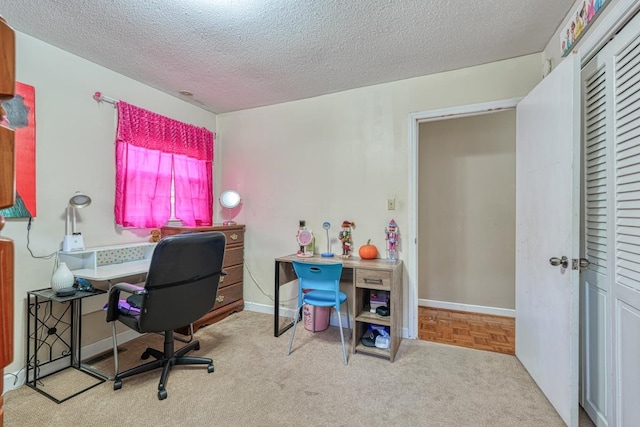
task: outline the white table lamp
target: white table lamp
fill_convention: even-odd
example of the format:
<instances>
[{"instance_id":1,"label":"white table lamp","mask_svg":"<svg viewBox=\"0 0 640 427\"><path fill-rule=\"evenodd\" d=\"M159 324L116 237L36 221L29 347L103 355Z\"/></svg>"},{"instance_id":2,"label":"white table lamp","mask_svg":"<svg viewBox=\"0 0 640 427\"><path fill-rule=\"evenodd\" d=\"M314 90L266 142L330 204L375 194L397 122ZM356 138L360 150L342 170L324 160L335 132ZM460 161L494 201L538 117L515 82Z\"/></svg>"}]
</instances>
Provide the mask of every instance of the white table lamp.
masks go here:
<instances>
[{"instance_id":1,"label":"white table lamp","mask_svg":"<svg viewBox=\"0 0 640 427\"><path fill-rule=\"evenodd\" d=\"M65 233L62 246L62 251L67 252L76 251L85 249L82 233L76 231L76 209L87 207L91 204L91 198L88 196L77 191L76 194L69 199L69 202L66 208Z\"/></svg>"}]
</instances>

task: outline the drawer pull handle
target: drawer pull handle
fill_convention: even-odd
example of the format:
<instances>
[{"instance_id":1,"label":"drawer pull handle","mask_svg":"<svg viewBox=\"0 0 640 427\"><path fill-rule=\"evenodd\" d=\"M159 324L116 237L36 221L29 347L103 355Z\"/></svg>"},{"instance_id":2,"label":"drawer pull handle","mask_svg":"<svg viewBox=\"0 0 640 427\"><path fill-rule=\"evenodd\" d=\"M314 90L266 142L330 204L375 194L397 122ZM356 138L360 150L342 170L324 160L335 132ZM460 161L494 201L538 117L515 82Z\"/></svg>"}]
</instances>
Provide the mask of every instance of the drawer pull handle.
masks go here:
<instances>
[{"instance_id":1,"label":"drawer pull handle","mask_svg":"<svg viewBox=\"0 0 640 427\"><path fill-rule=\"evenodd\" d=\"M219 282L219 283L223 283L225 278L225 276L221 276Z\"/></svg>"},{"instance_id":2,"label":"drawer pull handle","mask_svg":"<svg viewBox=\"0 0 640 427\"><path fill-rule=\"evenodd\" d=\"M222 303L224 301L225 297L223 296L217 296L216 299L217 302Z\"/></svg>"},{"instance_id":3,"label":"drawer pull handle","mask_svg":"<svg viewBox=\"0 0 640 427\"><path fill-rule=\"evenodd\" d=\"M368 284L382 284L383 282L383 280L381 279L376 279L364 278L364 282Z\"/></svg>"},{"instance_id":4,"label":"drawer pull handle","mask_svg":"<svg viewBox=\"0 0 640 427\"><path fill-rule=\"evenodd\" d=\"M238 239L238 234L235 233L230 235L231 240L235 240L234 241Z\"/></svg>"}]
</instances>

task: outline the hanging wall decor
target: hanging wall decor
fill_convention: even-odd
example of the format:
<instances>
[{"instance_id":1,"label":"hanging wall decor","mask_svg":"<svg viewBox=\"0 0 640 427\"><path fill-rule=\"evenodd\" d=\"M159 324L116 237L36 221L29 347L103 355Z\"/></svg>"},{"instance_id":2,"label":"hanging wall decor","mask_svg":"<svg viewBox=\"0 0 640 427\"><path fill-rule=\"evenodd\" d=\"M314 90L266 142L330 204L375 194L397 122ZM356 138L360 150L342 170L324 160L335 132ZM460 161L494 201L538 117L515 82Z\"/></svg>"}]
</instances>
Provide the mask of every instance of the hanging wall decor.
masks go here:
<instances>
[{"instance_id":1,"label":"hanging wall decor","mask_svg":"<svg viewBox=\"0 0 640 427\"><path fill-rule=\"evenodd\" d=\"M36 216L35 134L35 90L33 86L17 82L15 95L10 101L3 101L2 105L6 113L0 119L2 125L14 130L16 159L15 170L16 192L15 203L12 207L0 210L0 214L6 218L27 218Z\"/></svg>"},{"instance_id":2,"label":"hanging wall decor","mask_svg":"<svg viewBox=\"0 0 640 427\"><path fill-rule=\"evenodd\" d=\"M610 0L585 0L580 2L574 14L572 14L568 22L564 27L560 34L560 41L562 56L566 56L586 32L590 25L601 12L604 7Z\"/></svg>"}]
</instances>

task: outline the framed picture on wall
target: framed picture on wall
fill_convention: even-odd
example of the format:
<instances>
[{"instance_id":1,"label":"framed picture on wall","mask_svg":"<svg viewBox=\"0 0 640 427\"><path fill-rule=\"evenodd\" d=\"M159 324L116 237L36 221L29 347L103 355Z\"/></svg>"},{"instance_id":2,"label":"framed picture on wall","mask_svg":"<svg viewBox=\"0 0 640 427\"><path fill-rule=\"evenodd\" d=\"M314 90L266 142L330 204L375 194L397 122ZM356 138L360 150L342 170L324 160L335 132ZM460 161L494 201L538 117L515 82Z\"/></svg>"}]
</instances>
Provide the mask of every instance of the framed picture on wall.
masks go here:
<instances>
[{"instance_id":1,"label":"framed picture on wall","mask_svg":"<svg viewBox=\"0 0 640 427\"><path fill-rule=\"evenodd\" d=\"M0 210L0 214L6 218L27 218L36 216L36 212L35 137L36 124L35 119L35 87L25 84L16 81L16 94L11 100L1 103L7 114L0 117L0 122L5 126L14 130L15 138L16 163L15 168L16 189L15 206Z\"/></svg>"}]
</instances>

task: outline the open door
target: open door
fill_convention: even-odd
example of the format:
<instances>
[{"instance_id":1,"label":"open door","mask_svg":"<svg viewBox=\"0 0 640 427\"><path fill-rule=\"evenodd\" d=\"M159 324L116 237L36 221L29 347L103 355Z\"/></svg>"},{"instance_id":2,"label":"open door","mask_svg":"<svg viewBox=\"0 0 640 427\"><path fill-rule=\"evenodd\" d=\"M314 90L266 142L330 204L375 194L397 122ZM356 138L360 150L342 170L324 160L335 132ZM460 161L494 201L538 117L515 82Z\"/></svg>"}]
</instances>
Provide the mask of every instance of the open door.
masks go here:
<instances>
[{"instance_id":1,"label":"open door","mask_svg":"<svg viewBox=\"0 0 640 427\"><path fill-rule=\"evenodd\" d=\"M579 259L580 189L580 98L579 59L576 54L571 54L517 105L516 156L516 355L569 427L578 427L579 347L579 269L573 269L573 259Z\"/></svg>"}]
</instances>

